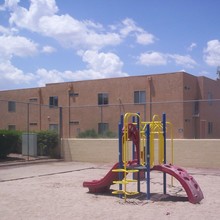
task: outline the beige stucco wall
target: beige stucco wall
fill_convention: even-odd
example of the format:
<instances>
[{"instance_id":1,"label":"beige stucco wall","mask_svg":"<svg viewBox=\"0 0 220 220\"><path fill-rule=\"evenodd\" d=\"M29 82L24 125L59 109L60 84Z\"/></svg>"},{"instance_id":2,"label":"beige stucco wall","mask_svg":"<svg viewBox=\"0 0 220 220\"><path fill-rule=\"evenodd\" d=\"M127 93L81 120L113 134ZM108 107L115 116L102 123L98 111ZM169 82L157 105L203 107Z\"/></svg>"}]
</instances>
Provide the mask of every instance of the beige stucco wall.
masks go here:
<instances>
[{"instance_id":1,"label":"beige stucco wall","mask_svg":"<svg viewBox=\"0 0 220 220\"><path fill-rule=\"evenodd\" d=\"M115 163L118 159L118 139L62 139L62 156L65 161L93 162L108 163ZM207 139L203 140L177 139L173 141L174 151L174 164L184 167L209 168L220 168L220 140L209 140ZM168 139L167 144L167 163L171 162L171 143ZM155 140L155 156L157 159L157 143Z\"/></svg>"}]
</instances>

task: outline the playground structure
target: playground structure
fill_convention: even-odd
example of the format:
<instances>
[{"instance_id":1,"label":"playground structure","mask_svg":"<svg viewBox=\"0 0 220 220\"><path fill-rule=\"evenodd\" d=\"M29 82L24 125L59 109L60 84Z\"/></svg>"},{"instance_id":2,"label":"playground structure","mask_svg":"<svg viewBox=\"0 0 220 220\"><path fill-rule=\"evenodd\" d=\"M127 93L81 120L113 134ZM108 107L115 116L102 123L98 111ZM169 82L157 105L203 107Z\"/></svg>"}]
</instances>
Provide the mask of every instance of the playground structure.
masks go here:
<instances>
[{"instance_id":1,"label":"playground structure","mask_svg":"<svg viewBox=\"0 0 220 220\"><path fill-rule=\"evenodd\" d=\"M163 172L163 193L166 194L166 181L167 183L166 173L177 179L185 190L187 194L189 202L194 203L192 204L198 203L204 198L201 190L195 179L187 173L187 171L177 166L173 165L174 156L173 151L173 145L172 124L166 121L166 116L164 113L161 121L158 115L153 116L152 122L143 122L139 114L137 113L127 113L121 116L119 126L119 160L106 175L105 177L100 180L95 180L88 182L84 182L83 186L89 188L89 192L94 193L103 193L109 190L110 186L113 184L119 184L119 189L112 192L113 194L117 194L126 201L127 197L128 196L137 194L141 192L140 185L140 181L144 179L146 180L146 187L147 191L146 193L147 199L150 199L150 172L154 170ZM167 165L166 139L167 131L169 131L171 142L171 161ZM127 191L127 185L132 182L137 182L137 191ZM155 158L155 136L158 140L158 148L157 165ZM126 178L129 173L133 173L133 178ZM132 141L132 146L130 145L130 141Z\"/></svg>"}]
</instances>

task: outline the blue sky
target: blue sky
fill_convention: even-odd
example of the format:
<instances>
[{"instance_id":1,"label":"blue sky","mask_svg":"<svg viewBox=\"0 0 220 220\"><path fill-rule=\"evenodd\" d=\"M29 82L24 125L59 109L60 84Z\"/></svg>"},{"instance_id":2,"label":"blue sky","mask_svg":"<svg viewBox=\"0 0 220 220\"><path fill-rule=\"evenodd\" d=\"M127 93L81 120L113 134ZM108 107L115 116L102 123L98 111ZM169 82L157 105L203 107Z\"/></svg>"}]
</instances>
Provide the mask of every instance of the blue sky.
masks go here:
<instances>
[{"instance_id":1,"label":"blue sky","mask_svg":"<svg viewBox=\"0 0 220 220\"><path fill-rule=\"evenodd\" d=\"M220 0L110 0L65 0L0 0L0 90L5 90L43 86L48 83L74 81L115 77L183 71L199 76L203 75L212 79L217 79L216 70L220 63L220 19L219 12Z\"/></svg>"}]
</instances>

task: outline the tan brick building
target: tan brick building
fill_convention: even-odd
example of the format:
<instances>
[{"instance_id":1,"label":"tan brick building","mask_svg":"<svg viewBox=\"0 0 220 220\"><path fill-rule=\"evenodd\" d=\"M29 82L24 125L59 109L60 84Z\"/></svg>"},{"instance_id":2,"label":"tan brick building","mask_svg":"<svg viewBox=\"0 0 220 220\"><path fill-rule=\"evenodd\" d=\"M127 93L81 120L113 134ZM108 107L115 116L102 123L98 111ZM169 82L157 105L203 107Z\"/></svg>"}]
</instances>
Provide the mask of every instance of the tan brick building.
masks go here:
<instances>
[{"instance_id":1,"label":"tan brick building","mask_svg":"<svg viewBox=\"0 0 220 220\"><path fill-rule=\"evenodd\" d=\"M147 121L155 114L161 116L164 111L167 115L167 120L173 123L175 138L220 138L220 117L217 116L220 111L220 80L213 80L202 76L197 77L184 72L171 73L152 75L133 76L127 77L71 82L48 84L44 87L36 88L5 91L0 91L0 101L1 105L0 112L1 116L0 121L0 129L13 129L27 131L55 129L56 130L62 130L62 137L75 137L80 132L90 129L94 129L98 132L102 132L108 130L117 133L118 122L121 114L128 112L140 112L142 120Z\"/></svg>"}]
</instances>

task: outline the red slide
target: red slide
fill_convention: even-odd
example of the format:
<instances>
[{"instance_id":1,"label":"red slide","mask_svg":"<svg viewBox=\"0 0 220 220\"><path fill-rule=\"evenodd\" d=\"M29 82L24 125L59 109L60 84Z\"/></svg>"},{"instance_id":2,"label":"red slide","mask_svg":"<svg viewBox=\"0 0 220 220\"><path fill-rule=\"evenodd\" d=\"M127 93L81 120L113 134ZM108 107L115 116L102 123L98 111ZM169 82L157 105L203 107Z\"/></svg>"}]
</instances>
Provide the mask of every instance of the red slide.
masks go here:
<instances>
[{"instance_id":1,"label":"red slide","mask_svg":"<svg viewBox=\"0 0 220 220\"><path fill-rule=\"evenodd\" d=\"M163 165L158 165L154 166L152 170L157 170L166 173L170 174L170 175L175 177L181 184L182 186L185 190L187 194L189 202L194 203L192 204L198 203L204 198L203 194L198 184L195 179L191 176L183 169L177 166L165 164L161 164Z\"/></svg>"},{"instance_id":2,"label":"red slide","mask_svg":"<svg viewBox=\"0 0 220 220\"><path fill-rule=\"evenodd\" d=\"M113 183L113 181L115 181L119 180L119 173L117 172L112 172L113 169L117 169L118 168L118 164L117 162L103 178L99 180L87 181L83 182L83 187L88 187L89 191L89 192L94 193L103 193L108 191L110 187Z\"/></svg>"}]
</instances>

